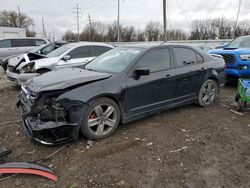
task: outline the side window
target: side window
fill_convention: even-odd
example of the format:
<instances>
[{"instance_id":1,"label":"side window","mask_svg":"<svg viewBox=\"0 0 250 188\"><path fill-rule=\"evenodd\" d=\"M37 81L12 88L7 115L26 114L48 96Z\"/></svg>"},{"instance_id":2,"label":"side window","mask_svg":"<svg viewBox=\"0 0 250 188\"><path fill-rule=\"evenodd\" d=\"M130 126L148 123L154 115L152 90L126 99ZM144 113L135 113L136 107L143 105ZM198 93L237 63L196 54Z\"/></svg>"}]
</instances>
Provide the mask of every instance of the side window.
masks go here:
<instances>
[{"instance_id":1,"label":"side window","mask_svg":"<svg viewBox=\"0 0 250 188\"><path fill-rule=\"evenodd\" d=\"M9 40L4 40L0 41L0 48L11 48L12 46L11 45L11 41Z\"/></svg>"},{"instance_id":2,"label":"side window","mask_svg":"<svg viewBox=\"0 0 250 188\"><path fill-rule=\"evenodd\" d=\"M197 63L203 63L204 61L201 55L197 53L196 52L197 59Z\"/></svg>"},{"instance_id":3,"label":"side window","mask_svg":"<svg viewBox=\"0 0 250 188\"><path fill-rule=\"evenodd\" d=\"M179 47L175 47L174 50L175 57L176 59L176 63L178 67L193 64L191 63L195 63L197 62L196 57L196 52L193 51L193 50L186 48Z\"/></svg>"},{"instance_id":4,"label":"side window","mask_svg":"<svg viewBox=\"0 0 250 188\"><path fill-rule=\"evenodd\" d=\"M91 47L89 46L86 46L82 47L78 47L73 50L66 55L70 55L70 56L72 59L77 58L91 57Z\"/></svg>"},{"instance_id":5,"label":"side window","mask_svg":"<svg viewBox=\"0 0 250 188\"><path fill-rule=\"evenodd\" d=\"M158 71L165 70L171 67L170 54L169 49L165 48L163 49L158 49L151 51L144 56L143 56L138 65L138 67L146 67L150 69L150 72L154 72Z\"/></svg>"},{"instance_id":6,"label":"side window","mask_svg":"<svg viewBox=\"0 0 250 188\"><path fill-rule=\"evenodd\" d=\"M94 52L93 56L98 56L110 50L112 48L101 46L93 46Z\"/></svg>"},{"instance_id":7,"label":"side window","mask_svg":"<svg viewBox=\"0 0 250 188\"><path fill-rule=\"evenodd\" d=\"M32 39L33 41L34 46L39 46L47 43L45 42L47 41L45 41L41 39Z\"/></svg>"},{"instance_id":8,"label":"side window","mask_svg":"<svg viewBox=\"0 0 250 188\"><path fill-rule=\"evenodd\" d=\"M28 39L12 39L12 43L13 47L22 47L33 46L30 40Z\"/></svg>"}]
</instances>

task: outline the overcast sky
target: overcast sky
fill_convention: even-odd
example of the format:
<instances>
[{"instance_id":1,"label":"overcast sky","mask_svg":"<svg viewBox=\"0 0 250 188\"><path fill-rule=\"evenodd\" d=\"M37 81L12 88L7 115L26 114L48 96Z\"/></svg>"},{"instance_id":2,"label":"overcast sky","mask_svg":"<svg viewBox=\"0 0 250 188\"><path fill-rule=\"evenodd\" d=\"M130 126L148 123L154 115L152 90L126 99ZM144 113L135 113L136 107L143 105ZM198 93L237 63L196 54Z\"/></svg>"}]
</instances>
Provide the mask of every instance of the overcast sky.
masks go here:
<instances>
[{"instance_id":1,"label":"overcast sky","mask_svg":"<svg viewBox=\"0 0 250 188\"><path fill-rule=\"evenodd\" d=\"M47 32L54 33L57 39L60 38L63 32L69 29L76 31L76 19L74 14L72 13L78 2L81 9L80 28L83 28L87 23L87 15L89 14L93 21L101 21L105 23L110 23L117 19L117 0L0 0L0 10L17 10L19 5L22 12L34 19L35 25L35 30L40 37L41 33L41 27L42 23L41 19L43 16L45 23L45 28ZM224 17L235 21L238 8L239 0L225 0L221 1L215 0L167 0L168 27L182 29L186 31L190 31L192 20L198 19L209 18ZM158 21L162 22L162 0L121 0L121 5L120 20L121 24L125 26L132 25L139 29L143 29L146 23L150 21ZM243 0L240 13L239 20L250 18L250 0Z\"/></svg>"}]
</instances>

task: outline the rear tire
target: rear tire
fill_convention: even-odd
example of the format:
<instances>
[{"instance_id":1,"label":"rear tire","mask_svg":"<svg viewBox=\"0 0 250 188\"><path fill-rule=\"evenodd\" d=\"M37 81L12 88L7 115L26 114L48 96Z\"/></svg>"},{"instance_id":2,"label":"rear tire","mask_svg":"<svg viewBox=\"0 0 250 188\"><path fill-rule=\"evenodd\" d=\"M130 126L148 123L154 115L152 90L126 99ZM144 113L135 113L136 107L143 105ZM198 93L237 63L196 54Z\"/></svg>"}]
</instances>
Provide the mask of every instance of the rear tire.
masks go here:
<instances>
[{"instance_id":1,"label":"rear tire","mask_svg":"<svg viewBox=\"0 0 250 188\"><path fill-rule=\"evenodd\" d=\"M215 100L218 93L218 89L219 89L217 82L211 79L207 79L202 85L199 92L198 97L198 104L203 107L210 106Z\"/></svg>"},{"instance_id":2,"label":"rear tire","mask_svg":"<svg viewBox=\"0 0 250 188\"><path fill-rule=\"evenodd\" d=\"M109 136L115 131L119 124L120 120L120 111L118 105L112 100L108 98L99 98L92 102L92 103L87 110L84 116L84 118L81 127L81 131L83 135L90 139L99 139L104 138Z\"/></svg>"}]
</instances>

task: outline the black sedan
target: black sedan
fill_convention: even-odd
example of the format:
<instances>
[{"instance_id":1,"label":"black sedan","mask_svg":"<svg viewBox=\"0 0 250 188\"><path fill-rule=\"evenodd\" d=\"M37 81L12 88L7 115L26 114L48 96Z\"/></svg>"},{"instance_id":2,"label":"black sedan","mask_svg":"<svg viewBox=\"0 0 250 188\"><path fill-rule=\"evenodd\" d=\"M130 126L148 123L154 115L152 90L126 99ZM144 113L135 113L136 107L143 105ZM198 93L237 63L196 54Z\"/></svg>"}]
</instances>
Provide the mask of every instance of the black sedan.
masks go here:
<instances>
[{"instance_id":1,"label":"black sedan","mask_svg":"<svg viewBox=\"0 0 250 188\"><path fill-rule=\"evenodd\" d=\"M85 136L91 139L98 139L106 137L112 134L120 123L126 123L149 115L160 111L179 106L192 103L196 103L204 107L211 105L214 101L220 89L225 83L225 64L222 58L211 56L195 48L183 45L164 44L156 46L151 46L139 45L135 46L119 47L109 51L95 59L84 67L86 69L74 68L67 68L47 73L29 80L22 88L19 103L22 109L22 116L25 129L31 139L35 140L43 144L51 145L77 139L80 132Z\"/></svg>"}]
</instances>

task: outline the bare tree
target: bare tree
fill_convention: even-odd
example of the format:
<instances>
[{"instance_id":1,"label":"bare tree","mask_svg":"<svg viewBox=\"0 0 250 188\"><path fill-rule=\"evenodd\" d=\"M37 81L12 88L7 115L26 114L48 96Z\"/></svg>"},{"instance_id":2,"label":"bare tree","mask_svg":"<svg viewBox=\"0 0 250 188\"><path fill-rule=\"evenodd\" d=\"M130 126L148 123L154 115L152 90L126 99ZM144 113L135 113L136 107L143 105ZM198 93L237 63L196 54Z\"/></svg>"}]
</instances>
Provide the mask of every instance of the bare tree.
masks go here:
<instances>
[{"instance_id":1,"label":"bare tree","mask_svg":"<svg viewBox=\"0 0 250 188\"><path fill-rule=\"evenodd\" d=\"M0 26L13 27L19 27L28 28L30 26L34 25L33 19L22 13L20 13L20 16L17 12L13 11L0 11Z\"/></svg>"},{"instance_id":2,"label":"bare tree","mask_svg":"<svg viewBox=\"0 0 250 188\"><path fill-rule=\"evenodd\" d=\"M162 30L162 26L159 22L155 22L151 21L152 22L147 23L145 29L145 33L148 41L155 41L159 40L160 35Z\"/></svg>"},{"instance_id":3,"label":"bare tree","mask_svg":"<svg viewBox=\"0 0 250 188\"><path fill-rule=\"evenodd\" d=\"M136 32L134 27L132 26L128 26L130 27L125 27L121 29L121 41L124 42L131 42L136 41Z\"/></svg>"},{"instance_id":4,"label":"bare tree","mask_svg":"<svg viewBox=\"0 0 250 188\"><path fill-rule=\"evenodd\" d=\"M36 32L32 31L30 31L27 27L26 32L26 36L29 37L35 37L36 36Z\"/></svg>"},{"instance_id":5,"label":"bare tree","mask_svg":"<svg viewBox=\"0 0 250 188\"><path fill-rule=\"evenodd\" d=\"M67 31L63 34L62 39L69 42L75 42L77 38L77 34L73 32L70 30Z\"/></svg>"}]
</instances>

